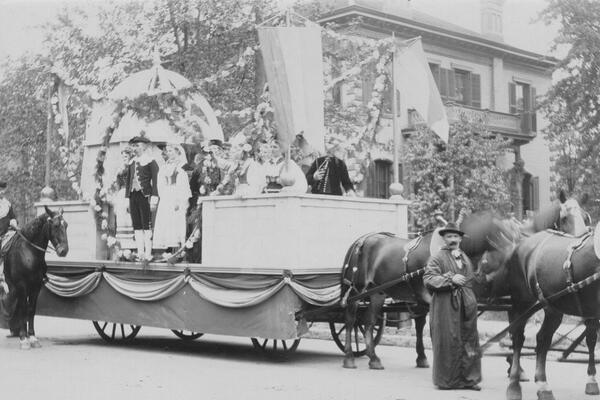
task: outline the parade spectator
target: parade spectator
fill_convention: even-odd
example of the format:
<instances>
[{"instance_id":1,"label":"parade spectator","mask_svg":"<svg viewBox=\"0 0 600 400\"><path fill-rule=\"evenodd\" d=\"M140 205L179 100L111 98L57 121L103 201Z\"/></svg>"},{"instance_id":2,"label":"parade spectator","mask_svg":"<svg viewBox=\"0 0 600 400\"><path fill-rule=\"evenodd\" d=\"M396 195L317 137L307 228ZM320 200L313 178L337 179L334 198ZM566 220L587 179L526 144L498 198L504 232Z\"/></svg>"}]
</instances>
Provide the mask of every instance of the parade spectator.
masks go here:
<instances>
[{"instance_id":1,"label":"parade spectator","mask_svg":"<svg viewBox=\"0 0 600 400\"><path fill-rule=\"evenodd\" d=\"M183 168L187 161L184 150L179 144L168 144L166 148L167 159L165 165L160 168L158 179L158 186L161 196L157 211L154 233L154 248L170 250L176 250L184 245L186 238L186 216L188 201L191 196L191 192L187 175Z\"/></svg>"},{"instance_id":2,"label":"parade spectator","mask_svg":"<svg viewBox=\"0 0 600 400\"><path fill-rule=\"evenodd\" d=\"M354 187L348 173L347 167L343 159L343 149L339 143L334 143L329 146L327 155L322 157L318 157L311 165L306 175L306 179L311 188L311 193L316 194L337 195L341 196L344 192L348 195L355 195Z\"/></svg>"},{"instance_id":3,"label":"parade spectator","mask_svg":"<svg viewBox=\"0 0 600 400\"><path fill-rule=\"evenodd\" d=\"M477 301L470 282L474 279L473 267L468 257L459 248L464 233L453 223L449 223L438 233L443 237L445 244L438 252L431 257L426 267L423 280L426 286L433 294L430 309L430 325L433 355L433 383L440 389L459 389L480 390L481 372L481 355L477 327Z\"/></svg>"},{"instance_id":4,"label":"parade spectator","mask_svg":"<svg viewBox=\"0 0 600 400\"><path fill-rule=\"evenodd\" d=\"M152 213L156 211L159 198L158 186L157 186L159 166L150 154L151 141L144 136L143 130L139 136L133 137L129 142L133 149L136 156L130 165L124 178L126 185L125 195L129 200L129 206L137 251L137 257L141 260L150 261L152 257Z\"/></svg>"},{"instance_id":5,"label":"parade spectator","mask_svg":"<svg viewBox=\"0 0 600 400\"><path fill-rule=\"evenodd\" d=\"M8 287L5 281L4 270L4 246L12 236L11 234L7 234L10 228L16 231L18 229L18 225L14 211L11 202L6 197L6 192L8 185L5 181L0 181L0 259L0 285L6 294L8 291Z\"/></svg>"}]
</instances>

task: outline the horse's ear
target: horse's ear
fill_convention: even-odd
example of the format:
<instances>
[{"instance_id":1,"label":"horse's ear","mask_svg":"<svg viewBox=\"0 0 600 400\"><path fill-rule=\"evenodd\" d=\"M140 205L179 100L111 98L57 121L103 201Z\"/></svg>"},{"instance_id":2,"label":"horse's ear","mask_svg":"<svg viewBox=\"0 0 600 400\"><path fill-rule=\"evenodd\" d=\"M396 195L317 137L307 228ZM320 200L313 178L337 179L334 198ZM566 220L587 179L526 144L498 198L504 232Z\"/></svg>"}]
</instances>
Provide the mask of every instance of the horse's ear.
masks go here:
<instances>
[{"instance_id":1,"label":"horse's ear","mask_svg":"<svg viewBox=\"0 0 600 400\"><path fill-rule=\"evenodd\" d=\"M565 193L564 189L561 189L559 192L559 199L560 203L565 203L567 199L566 193Z\"/></svg>"},{"instance_id":2,"label":"horse's ear","mask_svg":"<svg viewBox=\"0 0 600 400\"><path fill-rule=\"evenodd\" d=\"M61 216L62 218L64 211L64 209L61 207L59 210L59 216Z\"/></svg>"},{"instance_id":3,"label":"horse's ear","mask_svg":"<svg viewBox=\"0 0 600 400\"><path fill-rule=\"evenodd\" d=\"M584 205L588 202L589 198L589 197L588 193L585 193L580 197L579 202L580 205Z\"/></svg>"},{"instance_id":4,"label":"horse's ear","mask_svg":"<svg viewBox=\"0 0 600 400\"><path fill-rule=\"evenodd\" d=\"M49 206L43 206L45 207L45 211L48 216L52 217L55 214L47 207Z\"/></svg>"}]
</instances>

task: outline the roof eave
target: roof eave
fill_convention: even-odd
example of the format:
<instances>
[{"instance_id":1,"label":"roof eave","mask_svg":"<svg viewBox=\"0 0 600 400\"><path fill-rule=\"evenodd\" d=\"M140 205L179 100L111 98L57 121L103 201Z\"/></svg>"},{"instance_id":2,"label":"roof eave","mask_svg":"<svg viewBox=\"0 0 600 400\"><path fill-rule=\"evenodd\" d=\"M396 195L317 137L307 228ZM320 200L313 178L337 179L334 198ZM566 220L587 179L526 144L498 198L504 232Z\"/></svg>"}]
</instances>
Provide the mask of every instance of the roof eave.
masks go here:
<instances>
[{"instance_id":1,"label":"roof eave","mask_svg":"<svg viewBox=\"0 0 600 400\"><path fill-rule=\"evenodd\" d=\"M399 16L385 13L380 11L357 5L353 5L335 10L324 15L317 21L321 24L324 24L346 18L359 17L370 18L389 23L394 25L417 30L430 34L457 41L467 45L480 47L489 51L524 62L543 69L550 69L555 66L558 60L552 57L546 56L520 49L487 39L458 32L454 32Z\"/></svg>"}]
</instances>

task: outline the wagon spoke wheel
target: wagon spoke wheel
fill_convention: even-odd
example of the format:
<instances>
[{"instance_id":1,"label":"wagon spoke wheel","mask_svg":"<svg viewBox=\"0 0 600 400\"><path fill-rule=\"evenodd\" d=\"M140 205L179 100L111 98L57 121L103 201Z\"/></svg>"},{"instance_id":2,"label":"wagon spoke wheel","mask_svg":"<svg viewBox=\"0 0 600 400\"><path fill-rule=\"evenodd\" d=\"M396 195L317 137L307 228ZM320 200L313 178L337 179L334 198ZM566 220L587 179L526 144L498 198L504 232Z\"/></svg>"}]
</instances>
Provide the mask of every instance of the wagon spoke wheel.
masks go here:
<instances>
[{"instance_id":1,"label":"wagon spoke wheel","mask_svg":"<svg viewBox=\"0 0 600 400\"><path fill-rule=\"evenodd\" d=\"M366 326L363 322L357 320L357 321L352 329L351 336L351 346L354 357L360 357L365 355L367 350L366 348L365 341ZM334 341L341 351L345 351L346 328L344 323L330 322L329 321L330 331ZM379 318L377 323L375 324L373 332L373 338L375 346L377 346L381 339L385 325L385 313L383 318Z\"/></svg>"},{"instance_id":2,"label":"wagon spoke wheel","mask_svg":"<svg viewBox=\"0 0 600 400\"><path fill-rule=\"evenodd\" d=\"M141 328L141 326L100 321L92 321L95 328L101 338L108 342L112 343L122 341L128 341L134 339L138 333Z\"/></svg>"},{"instance_id":3,"label":"wagon spoke wheel","mask_svg":"<svg viewBox=\"0 0 600 400\"><path fill-rule=\"evenodd\" d=\"M171 330L176 336L184 340L194 340L203 336L203 333L181 330Z\"/></svg>"},{"instance_id":4,"label":"wagon spoke wheel","mask_svg":"<svg viewBox=\"0 0 600 400\"><path fill-rule=\"evenodd\" d=\"M295 352L300 342L300 338L291 340L271 339L251 338L252 343L255 349L257 349L266 354L273 354L271 355L280 354L291 354Z\"/></svg>"}]
</instances>

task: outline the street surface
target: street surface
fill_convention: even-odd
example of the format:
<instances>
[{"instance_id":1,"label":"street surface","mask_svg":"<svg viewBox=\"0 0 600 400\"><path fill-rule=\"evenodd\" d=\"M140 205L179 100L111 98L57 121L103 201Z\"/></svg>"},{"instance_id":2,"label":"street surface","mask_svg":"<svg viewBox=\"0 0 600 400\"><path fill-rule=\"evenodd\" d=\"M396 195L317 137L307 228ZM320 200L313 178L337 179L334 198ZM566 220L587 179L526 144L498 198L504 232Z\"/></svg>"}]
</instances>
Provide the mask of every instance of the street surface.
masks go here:
<instances>
[{"instance_id":1,"label":"street surface","mask_svg":"<svg viewBox=\"0 0 600 400\"><path fill-rule=\"evenodd\" d=\"M356 371L341 368L342 355L332 341L309 339L302 340L296 353L289 359L270 359L254 350L248 338L207 335L193 342L185 342L166 330L143 327L135 341L124 345L108 345L96 333L91 322L38 316L36 326L43 348L25 351L19 350L18 339L4 337L9 331L0 330L0 391L2 398L54 400L86 399L133 399L268 400L275 399L296 400L409 400L438 399L449 400L504 399L507 380L505 358L488 356L483 359L483 391L437 391L431 384L431 370L415 369L414 364L415 354L413 349L393 346L378 346L378 352L386 369L382 371L369 370L366 358L358 359ZM599 398L585 395L586 365L578 363L560 363L548 362L548 374L556 398L566 400ZM523 383L523 399L536 399L536 388L534 382ZM527 373L533 378L534 360L530 358L523 361Z\"/></svg>"}]
</instances>

